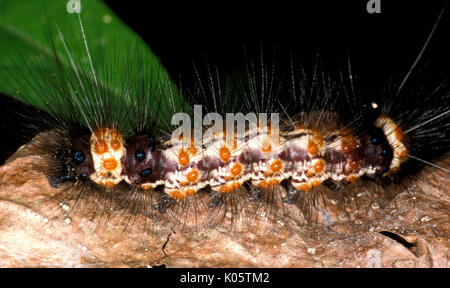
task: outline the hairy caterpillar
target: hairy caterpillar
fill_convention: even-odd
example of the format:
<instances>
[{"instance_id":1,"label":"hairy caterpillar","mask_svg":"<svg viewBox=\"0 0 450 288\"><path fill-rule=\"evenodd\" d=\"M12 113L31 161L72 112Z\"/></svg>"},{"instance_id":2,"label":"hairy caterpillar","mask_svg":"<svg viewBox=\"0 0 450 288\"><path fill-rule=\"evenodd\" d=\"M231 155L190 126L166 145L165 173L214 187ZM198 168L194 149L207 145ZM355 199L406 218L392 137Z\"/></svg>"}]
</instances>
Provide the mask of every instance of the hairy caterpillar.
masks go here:
<instances>
[{"instance_id":1,"label":"hairy caterpillar","mask_svg":"<svg viewBox=\"0 0 450 288\"><path fill-rule=\"evenodd\" d=\"M47 156L44 173L60 192L62 206L76 207L70 200L85 208L82 203L92 201L85 213L103 214L110 209L145 215L152 224L175 224L175 231L193 228L224 226L230 221L233 228L242 220L247 222L244 230L255 224L260 225L257 219L263 213L273 220L286 216L298 220L310 214L313 207L309 201L318 201L318 195L335 194L345 202L345 196L358 195L363 184L372 194L398 181L394 175L371 179L363 174L400 174L420 169L419 165L410 160L406 161L406 153L427 161L445 153L448 146L448 94L442 86L427 98L420 93L405 95L419 106L429 104L434 108L424 115L415 107L410 109L401 105L402 96L396 95L397 107L389 107L392 103L376 97L368 101L350 93L354 83L345 80L353 75L331 80L326 73L316 72L301 78L302 72L284 71L287 81L279 80L277 73L266 66L264 61L248 62L244 72L223 80L215 71L199 74L198 88L186 93L195 102L203 102L209 112L254 112L259 113L276 111L285 117L280 150L263 162L260 156L252 158L242 167L236 166L242 156L273 151L250 136L242 142L247 152L225 150L219 136L216 147L202 144L200 149L184 144L178 147L166 142L171 131L156 124L165 112L170 117L174 112L189 111L170 88L149 82L138 75L150 73L149 66L138 64L140 52L125 60L125 67L137 67L138 71L130 70L121 90L128 91L123 98L109 102L109 94L99 83L115 75L107 70L102 72L93 69L93 62L102 62L101 58L89 57L89 47L83 44L80 50L88 59L86 67L79 67L69 48L65 49L68 62L73 63L68 70L55 61L58 82L37 69L34 74L49 85L31 84L47 90L53 115L48 122L54 130L37 136L31 150L33 154ZM225 172L205 166L199 166L199 161L206 161L205 154L225 168ZM154 89L165 91L171 105L164 105L150 92ZM425 125L430 119L435 125L442 124L439 141ZM84 89L81 99L94 95L95 103L84 102L71 93L74 89L79 93ZM436 154L424 155L423 145L435 145ZM245 104L227 106L235 95L239 95ZM283 180L294 185L282 189L280 184ZM346 165L329 164L335 158ZM77 70L94 77L78 76ZM293 70L301 67L290 61ZM46 87L58 87L57 93ZM392 173L404 163L399 173ZM292 156L296 148L300 156ZM305 165L297 164L311 158ZM229 172L234 178L226 180ZM124 106L134 112L123 111ZM171 108L168 112L158 107ZM97 155L108 155L106 160ZM211 185L213 179L220 185ZM330 215L322 216L327 222ZM57 115L65 110L67 115ZM355 184L343 184L357 180ZM159 183L164 190L156 188ZM357 112L349 115L348 111Z\"/></svg>"}]
</instances>

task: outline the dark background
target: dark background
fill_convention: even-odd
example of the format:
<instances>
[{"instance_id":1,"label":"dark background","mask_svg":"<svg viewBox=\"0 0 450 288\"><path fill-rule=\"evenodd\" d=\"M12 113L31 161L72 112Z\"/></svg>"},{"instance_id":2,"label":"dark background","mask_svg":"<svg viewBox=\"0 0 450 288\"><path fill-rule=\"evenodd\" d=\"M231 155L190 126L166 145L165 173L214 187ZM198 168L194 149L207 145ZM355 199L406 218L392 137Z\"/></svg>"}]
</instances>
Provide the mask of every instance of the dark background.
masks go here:
<instances>
[{"instance_id":1,"label":"dark background","mask_svg":"<svg viewBox=\"0 0 450 288\"><path fill-rule=\"evenodd\" d=\"M381 14L369 14L366 9L367 0L351 1L280 1L106 1L111 8L133 29L142 36L154 52L159 56L171 75L175 78L179 75L189 74L192 64L204 62L206 54L208 61L224 69L241 65L243 47L262 45L266 47L276 47L277 53L283 55L294 49L296 55L305 58L313 58L317 53L326 58L350 57L352 64L357 71L368 75L364 78L384 81L387 75L401 72L406 73L425 42L438 16L445 6L445 1L421 1L381 0ZM449 60L450 47L446 41L450 37L449 15L450 11L446 11L423 58L441 63Z\"/></svg>"},{"instance_id":2,"label":"dark background","mask_svg":"<svg viewBox=\"0 0 450 288\"><path fill-rule=\"evenodd\" d=\"M367 0L351 1L179 1L105 1L122 20L143 37L150 47L159 57L173 79L185 78L192 74L192 64L204 63L207 56L209 64L217 65L221 70L233 69L242 65L243 47L250 48L246 51L259 51L251 47L276 47L277 54L282 57L287 57L291 51L303 59L313 59L319 53L322 58L350 59L353 72L361 77L362 85L378 87L393 75L405 75L419 53L440 13L445 8L445 1L403 1L381 0L381 14L369 14L366 9ZM450 45L446 42L450 35L449 23L450 13L448 6L418 67L422 67L426 62L433 70L433 75L439 78L448 77ZM23 124L16 121L14 115L24 107L12 101L7 97L0 94L2 103L0 107L0 132L3 136L0 143L0 164L24 141L24 137L16 137L21 131Z\"/></svg>"}]
</instances>

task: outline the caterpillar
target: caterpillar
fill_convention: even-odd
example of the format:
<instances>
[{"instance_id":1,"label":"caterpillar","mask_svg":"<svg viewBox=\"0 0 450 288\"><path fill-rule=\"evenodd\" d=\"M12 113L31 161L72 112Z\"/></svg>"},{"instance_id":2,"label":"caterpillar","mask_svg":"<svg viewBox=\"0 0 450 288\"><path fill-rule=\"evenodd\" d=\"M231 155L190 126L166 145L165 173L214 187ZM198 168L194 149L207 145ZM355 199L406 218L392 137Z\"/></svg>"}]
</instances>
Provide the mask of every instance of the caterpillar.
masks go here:
<instances>
[{"instance_id":1,"label":"caterpillar","mask_svg":"<svg viewBox=\"0 0 450 288\"><path fill-rule=\"evenodd\" d=\"M350 64L334 76L316 58L310 70L290 57L285 70L277 70L275 62L260 49L253 58L248 56L239 70L224 73L212 66L196 65L191 73L196 81L180 94L157 64L136 43L128 47L128 53L100 49L96 55L90 53L91 41L83 25L83 14L69 15L82 35L79 43L70 43L58 26L49 29L50 41L51 53L26 64L25 73L9 68L2 75L13 88L13 96L23 102L39 108L38 134L9 161L23 157L38 156L38 160L26 169L43 175L53 195L47 199L63 216L65 224L78 213L96 223L115 223L121 228L130 225L131 235L140 234L139 238L169 240L170 235L188 235L219 229L232 233L258 232L264 235L281 231L285 221L291 225L332 225L344 210L352 210L356 198L362 198L362 204L376 200L386 205L403 189L410 187L412 175L422 172L425 164L446 176L448 166L431 163L447 152L450 139L448 122L450 94L444 84L408 88L409 74L389 94L360 97ZM170 124L178 119L190 123L200 118L207 127L180 126L177 131ZM227 126L219 119L228 119L229 112L245 114L244 120ZM335 201L340 208L336 216L326 209ZM29 95L29 88L45 100L39 101ZM204 119L198 109L198 103L208 111ZM166 242L158 242L165 256ZM417 108L429 106L425 112ZM110 83L120 83L112 89ZM395 102L387 97L395 95ZM107 237L103 230L99 237ZM405 105L406 100L416 105ZM260 118L265 113L272 117Z\"/></svg>"}]
</instances>

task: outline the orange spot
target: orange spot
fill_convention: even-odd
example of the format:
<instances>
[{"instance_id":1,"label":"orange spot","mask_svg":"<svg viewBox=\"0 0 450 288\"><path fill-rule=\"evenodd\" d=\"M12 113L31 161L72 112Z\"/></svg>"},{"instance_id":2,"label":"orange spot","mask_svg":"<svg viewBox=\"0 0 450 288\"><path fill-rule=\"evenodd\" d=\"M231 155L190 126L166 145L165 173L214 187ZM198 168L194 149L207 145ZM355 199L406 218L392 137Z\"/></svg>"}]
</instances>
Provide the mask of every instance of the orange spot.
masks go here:
<instances>
[{"instance_id":1,"label":"orange spot","mask_svg":"<svg viewBox=\"0 0 450 288\"><path fill-rule=\"evenodd\" d=\"M112 187L115 186L114 182L112 181L108 181L104 183L104 186L108 187Z\"/></svg>"},{"instance_id":2,"label":"orange spot","mask_svg":"<svg viewBox=\"0 0 450 288\"><path fill-rule=\"evenodd\" d=\"M273 160L270 166L270 169L275 173L279 172L280 171L282 167L282 163L281 160L277 159L276 159L274 160Z\"/></svg>"},{"instance_id":3,"label":"orange spot","mask_svg":"<svg viewBox=\"0 0 450 288\"><path fill-rule=\"evenodd\" d=\"M199 173L197 169L191 169L186 176L186 178L190 183L191 181L191 183L196 181L199 175Z\"/></svg>"},{"instance_id":4,"label":"orange spot","mask_svg":"<svg viewBox=\"0 0 450 288\"><path fill-rule=\"evenodd\" d=\"M153 186L149 183L144 183L140 185L141 189L146 190L150 190L152 187Z\"/></svg>"},{"instance_id":5,"label":"orange spot","mask_svg":"<svg viewBox=\"0 0 450 288\"><path fill-rule=\"evenodd\" d=\"M114 139L110 141L110 146L116 151L117 151L122 148L120 147L122 146L120 141L116 139Z\"/></svg>"},{"instance_id":6,"label":"orange spot","mask_svg":"<svg viewBox=\"0 0 450 288\"><path fill-rule=\"evenodd\" d=\"M191 147L187 149L187 152L191 155L195 155L197 152L197 148L193 147Z\"/></svg>"},{"instance_id":7,"label":"orange spot","mask_svg":"<svg viewBox=\"0 0 450 288\"><path fill-rule=\"evenodd\" d=\"M307 171L306 175L307 177L311 177L315 175L316 174L312 171Z\"/></svg>"},{"instance_id":8,"label":"orange spot","mask_svg":"<svg viewBox=\"0 0 450 288\"><path fill-rule=\"evenodd\" d=\"M270 152L272 147L271 146L269 143L268 145L266 145L261 148L262 152L266 153Z\"/></svg>"},{"instance_id":9,"label":"orange spot","mask_svg":"<svg viewBox=\"0 0 450 288\"><path fill-rule=\"evenodd\" d=\"M271 179L270 181L270 185L274 186L279 184L280 181L276 179Z\"/></svg>"},{"instance_id":10,"label":"orange spot","mask_svg":"<svg viewBox=\"0 0 450 288\"><path fill-rule=\"evenodd\" d=\"M185 194L189 195L190 196L194 195L196 191L192 188L189 188L185 190Z\"/></svg>"},{"instance_id":11,"label":"orange spot","mask_svg":"<svg viewBox=\"0 0 450 288\"><path fill-rule=\"evenodd\" d=\"M268 183L265 181L261 181L257 183L257 186L261 188L265 189L269 188L269 183Z\"/></svg>"},{"instance_id":12,"label":"orange spot","mask_svg":"<svg viewBox=\"0 0 450 288\"><path fill-rule=\"evenodd\" d=\"M190 159L188 154L186 150L182 149L180 149L178 156L178 161L180 165L185 166L188 164L189 164Z\"/></svg>"},{"instance_id":13,"label":"orange spot","mask_svg":"<svg viewBox=\"0 0 450 288\"><path fill-rule=\"evenodd\" d=\"M396 139L400 142L403 140L403 135L404 137L402 129L399 127L397 127L394 131L394 135Z\"/></svg>"},{"instance_id":14,"label":"orange spot","mask_svg":"<svg viewBox=\"0 0 450 288\"><path fill-rule=\"evenodd\" d=\"M318 173L322 172L325 166L325 161L321 159L320 159L316 161L314 165L314 170L317 174Z\"/></svg>"},{"instance_id":15,"label":"orange spot","mask_svg":"<svg viewBox=\"0 0 450 288\"><path fill-rule=\"evenodd\" d=\"M408 151L405 149L401 150L401 151L399 155L400 158L406 158L408 155Z\"/></svg>"},{"instance_id":16,"label":"orange spot","mask_svg":"<svg viewBox=\"0 0 450 288\"><path fill-rule=\"evenodd\" d=\"M321 181L317 180L312 180L311 182L311 186L314 187L316 187L320 185L321 183Z\"/></svg>"},{"instance_id":17,"label":"orange spot","mask_svg":"<svg viewBox=\"0 0 450 288\"><path fill-rule=\"evenodd\" d=\"M97 154L103 154L109 151L108 146L105 140L101 139L99 139L95 144L94 149Z\"/></svg>"},{"instance_id":18,"label":"orange spot","mask_svg":"<svg viewBox=\"0 0 450 288\"><path fill-rule=\"evenodd\" d=\"M354 183L357 179L358 177L354 175L350 175L352 176L347 177L346 180L347 181L351 183Z\"/></svg>"},{"instance_id":19,"label":"orange spot","mask_svg":"<svg viewBox=\"0 0 450 288\"><path fill-rule=\"evenodd\" d=\"M229 185L224 185L219 187L219 191L223 193L230 193L231 191L231 189Z\"/></svg>"},{"instance_id":20,"label":"orange spot","mask_svg":"<svg viewBox=\"0 0 450 288\"><path fill-rule=\"evenodd\" d=\"M111 138L112 138L116 139L121 138L120 133L116 130L112 129L111 128L110 133Z\"/></svg>"},{"instance_id":21,"label":"orange spot","mask_svg":"<svg viewBox=\"0 0 450 288\"><path fill-rule=\"evenodd\" d=\"M295 187L298 189L302 191L308 191L312 188L311 185L312 184L306 183L302 183L297 186Z\"/></svg>"},{"instance_id":22,"label":"orange spot","mask_svg":"<svg viewBox=\"0 0 450 288\"><path fill-rule=\"evenodd\" d=\"M358 162L357 162L353 160L348 160L347 163L350 167L352 171L353 171L357 170L358 166Z\"/></svg>"},{"instance_id":23,"label":"orange spot","mask_svg":"<svg viewBox=\"0 0 450 288\"><path fill-rule=\"evenodd\" d=\"M317 146L318 145L320 148L323 144L323 139L322 135L316 130L315 129L311 130L314 132L314 140Z\"/></svg>"},{"instance_id":24,"label":"orange spot","mask_svg":"<svg viewBox=\"0 0 450 288\"><path fill-rule=\"evenodd\" d=\"M115 170L118 166L118 161L113 158L107 158L109 159L104 159L102 164L103 168L109 171L111 171Z\"/></svg>"},{"instance_id":25,"label":"orange spot","mask_svg":"<svg viewBox=\"0 0 450 288\"><path fill-rule=\"evenodd\" d=\"M274 173L272 172L267 170L264 172L265 176L269 177L270 176Z\"/></svg>"},{"instance_id":26,"label":"orange spot","mask_svg":"<svg viewBox=\"0 0 450 288\"><path fill-rule=\"evenodd\" d=\"M219 150L219 154L222 161L225 162L229 161L229 160L231 156L230 150L226 147L221 147Z\"/></svg>"},{"instance_id":27,"label":"orange spot","mask_svg":"<svg viewBox=\"0 0 450 288\"><path fill-rule=\"evenodd\" d=\"M310 139L308 142L307 149L309 154L313 156L317 155L317 154L319 150L318 146L312 141Z\"/></svg>"},{"instance_id":28,"label":"orange spot","mask_svg":"<svg viewBox=\"0 0 450 288\"><path fill-rule=\"evenodd\" d=\"M190 155L194 155L196 154L198 150L195 146L195 142L194 140L196 139L192 138L191 139L191 145L188 149L187 147L187 150Z\"/></svg>"},{"instance_id":29,"label":"orange spot","mask_svg":"<svg viewBox=\"0 0 450 288\"><path fill-rule=\"evenodd\" d=\"M241 185L241 184L237 182L233 182L233 183L226 185L221 186L217 189L221 192L224 193L229 193L233 191L234 190L238 189Z\"/></svg>"},{"instance_id":30,"label":"orange spot","mask_svg":"<svg viewBox=\"0 0 450 288\"><path fill-rule=\"evenodd\" d=\"M108 128L99 128L94 131L94 135L98 138L103 138L106 133L108 130Z\"/></svg>"},{"instance_id":31,"label":"orange spot","mask_svg":"<svg viewBox=\"0 0 450 288\"><path fill-rule=\"evenodd\" d=\"M178 190L172 190L174 191L170 191L169 194L172 198L179 200L181 200L185 198L186 197L184 193L182 193Z\"/></svg>"},{"instance_id":32,"label":"orange spot","mask_svg":"<svg viewBox=\"0 0 450 288\"><path fill-rule=\"evenodd\" d=\"M241 171L242 171L242 167L241 164L236 162L237 163L234 163L230 170L231 175L235 177L240 175Z\"/></svg>"}]
</instances>

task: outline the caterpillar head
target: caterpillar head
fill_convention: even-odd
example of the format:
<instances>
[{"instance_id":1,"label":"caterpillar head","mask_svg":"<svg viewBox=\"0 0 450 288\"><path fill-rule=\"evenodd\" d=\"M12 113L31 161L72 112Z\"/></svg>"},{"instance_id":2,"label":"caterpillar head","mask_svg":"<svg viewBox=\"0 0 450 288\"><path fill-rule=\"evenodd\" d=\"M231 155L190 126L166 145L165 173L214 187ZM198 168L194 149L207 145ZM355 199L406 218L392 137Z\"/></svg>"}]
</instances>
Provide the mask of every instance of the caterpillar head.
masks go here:
<instances>
[{"instance_id":1,"label":"caterpillar head","mask_svg":"<svg viewBox=\"0 0 450 288\"><path fill-rule=\"evenodd\" d=\"M57 187L61 183L68 181L76 181L79 179L86 179L94 172L92 156L91 155L89 145L89 136L87 135L76 137L73 138L66 134L59 135L57 134L53 135L52 134L44 136L49 142L45 144L50 144L52 149L52 158L56 160L58 164L55 165L55 171L49 177L50 183L53 187ZM52 141L61 136L62 141Z\"/></svg>"},{"instance_id":2,"label":"caterpillar head","mask_svg":"<svg viewBox=\"0 0 450 288\"><path fill-rule=\"evenodd\" d=\"M76 176L86 178L94 172L92 155L91 154L89 146L89 135L84 136L73 139L72 138L72 142L70 159L73 167L75 168Z\"/></svg>"}]
</instances>

